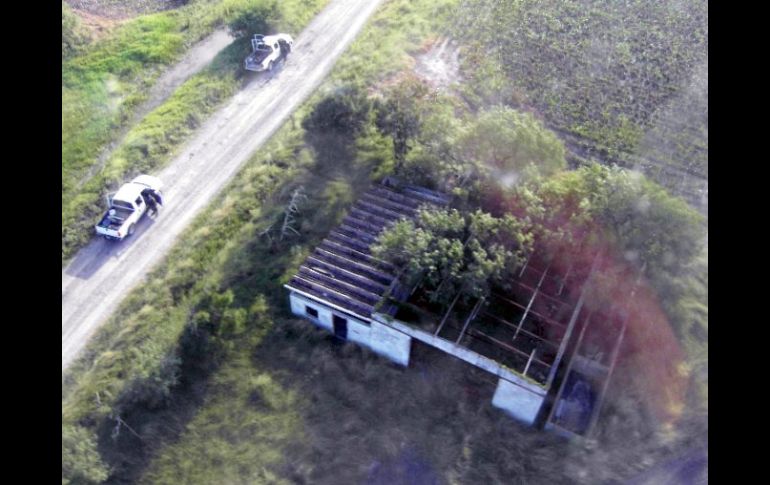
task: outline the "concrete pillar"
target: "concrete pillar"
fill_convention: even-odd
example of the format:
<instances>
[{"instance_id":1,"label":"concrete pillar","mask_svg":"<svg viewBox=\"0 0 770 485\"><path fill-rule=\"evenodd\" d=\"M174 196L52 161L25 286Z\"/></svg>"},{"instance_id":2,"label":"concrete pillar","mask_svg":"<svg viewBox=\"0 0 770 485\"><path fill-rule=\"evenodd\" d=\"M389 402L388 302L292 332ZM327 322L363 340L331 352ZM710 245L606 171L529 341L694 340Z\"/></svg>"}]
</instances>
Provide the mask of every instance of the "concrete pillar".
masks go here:
<instances>
[{"instance_id":1,"label":"concrete pillar","mask_svg":"<svg viewBox=\"0 0 770 485\"><path fill-rule=\"evenodd\" d=\"M503 409L514 417L529 425L534 424L537 415L544 401L545 396L533 392L509 381L501 378L498 383L492 402L493 406Z\"/></svg>"}]
</instances>

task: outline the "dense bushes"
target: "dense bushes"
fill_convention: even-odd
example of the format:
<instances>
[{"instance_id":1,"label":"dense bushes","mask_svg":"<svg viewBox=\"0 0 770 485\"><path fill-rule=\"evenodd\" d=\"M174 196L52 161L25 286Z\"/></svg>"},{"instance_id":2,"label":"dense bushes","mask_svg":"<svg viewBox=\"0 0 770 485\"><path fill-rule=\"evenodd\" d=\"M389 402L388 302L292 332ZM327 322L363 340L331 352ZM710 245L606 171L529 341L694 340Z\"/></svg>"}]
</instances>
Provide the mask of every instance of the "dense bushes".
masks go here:
<instances>
[{"instance_id":1,"label":"dense bushes","mask_svg":"<svg viewBox=\"0 0 770 485\"><path fill-rule=\"evenodd\" d=\"M419 134L426 109L430 91L426 84L415 78L408 78L384 92L384 100L376 100L376 126L381 133L391 137L393 145L393 153L396 163L397 170L403 165L406 156L411 147L409 142Z\"/></svg>"},{"instance_id":2,"label":"dense bushes","mask_svg":"<svg viewBox=\"0 0 770 485\"><path fill-rule=\"evenodd\" d=\"M663 271L671 275L676 274L698 254L702 245L702 217L682 200L670 195L661 187L640 174L616 167L607 167L593 164L574 171L564 172L550 178L534 181L515 188L512 192L512 210L521 210L534 219L542 231L561 234L571 225L578 226L593 223L607 231L601 235L614 243L618 251L641 267L645 263L650 273Z\"/></svg>"},{"instance_id":3,"label":"dense bushes","mask_svg":"<svg viewBox=\"0 0 770 485\"><path fill-rule=\"evenodd\" d=\"M66 425L62 424L62 485L89 484L95 484L103 482L108 476L108 470L102 461L96 447L95 439L88 430L80 426Z\"/></svg>"},{"instance_id":4,"label":"dense bushes","mask_svg":"<svg viewBox=\"0 0 770 485\"><path fill-rule=\"evenodd\" d=\"M88 43L89 39L88 34L78 18L69 6L62 0L62 58L63 60L77 53L82 47Z\"/></svg>"},{"instance_id":5,"label":"dense bushes","mask_svg":"<svg viewBox=\"0 0 770 485\"><path fill-rule=\"evenodd\" d=\"M478 210L463 214L454 209L442 209L432 210L422 209L415 221L402 221L395 224L381 235L376 245L371 248L373 254L406 269L402 280L409 285L418 283L423 277L433 300L447 304L458 293L473 297L485 296L492 285L498 285L524 260L531 250L531 239L525 232L521 221L509 215L498 218Z\"/></svg>"},{"instance_id":6,"label":"dense bushes","mask_svg":"<svg viewBox=\"0 0 770 485\"><path fill-rule=\"evenodd\" d=\"M505 179L505 176L511 174L518 175L530 165L535 165L540 173L548 175L566 168L564 146L554 133L546 128L530 114L519 112L506 107L498 106L479 113L477 118L464 129L457 143L457 158L469 161L488 168L495 174L501 174L504 182L511 185L517 181L518 177Z\"/></svg>"},{"instance_id":7,"label":"dense bushes","mask_svg":"<svg viewBox=\"0 0 770 485\"><path fill-rule=\"evenodd\" d=\"M306 142L315 152L319 166L324 167L334 167L352 159L353 155L354 144L359 134L366 129L370 122L372 104L358 88L344 87L336 90L323 98L303 120L302 127L305 131L304 137Z\"/></svg>"},{"instance_id":8,"label":"dense bushes","mask_svg":"<svg viewBox=\"0 0 770 485\"><path fill-rule=\"evenodd\" d=\"M231 2L235 5L225 5L231 19L228 23L229 30L234 37L238 38L251 36L258 33L263 35L277 33L272 31L278 23L282 12L278 1L274 0L250 0L246 1Z\"/></svg>"}]
</instances>

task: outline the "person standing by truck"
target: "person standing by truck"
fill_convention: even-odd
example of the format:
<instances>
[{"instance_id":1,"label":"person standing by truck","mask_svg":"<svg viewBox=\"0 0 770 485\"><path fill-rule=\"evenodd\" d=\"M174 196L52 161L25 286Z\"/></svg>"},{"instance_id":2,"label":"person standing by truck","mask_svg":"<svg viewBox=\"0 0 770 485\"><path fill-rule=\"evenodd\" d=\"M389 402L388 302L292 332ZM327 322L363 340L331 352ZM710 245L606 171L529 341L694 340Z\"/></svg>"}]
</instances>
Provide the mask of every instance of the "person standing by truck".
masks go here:
<instances>
[{"instance_id":1,"label":"person standing by truck","mask_svg":"<svg viewBox=\"0 0 770 485\"><path fill-rule=\"evenodd\" d=\"M145 214L157 214L159 207L163 203L161 197L162 182L158 178L144 174L136 177L130 182L123 185L116 193L109 197L109 207L100 221L95 227L96 234L110 240L115 240L119 241L135 233L136 225Z\"/></svg>"},{"instance_id":2,"label":"person standing by truck","mask_svg":"<svg viewBox=\"0 0 770 485\"><path fill-rule=\"evenodd\" d=\"M144 200L147 205L148 211L150 215L154 215L158 213L158 205L156 197L153 191L149 188L142 191L142 196Z\"/></svg>"},{"instance_id":3,"label":"person standing by truck","mask_svg":"<svg viewBox=\"0 0 770 485\"><path fill-rule=\"evenodd\" d=\"M154 199L158 206L162 206L163 204L162 198L160 192L156 190L152 190L149 195Z\"/></svg>"}]
</instances>

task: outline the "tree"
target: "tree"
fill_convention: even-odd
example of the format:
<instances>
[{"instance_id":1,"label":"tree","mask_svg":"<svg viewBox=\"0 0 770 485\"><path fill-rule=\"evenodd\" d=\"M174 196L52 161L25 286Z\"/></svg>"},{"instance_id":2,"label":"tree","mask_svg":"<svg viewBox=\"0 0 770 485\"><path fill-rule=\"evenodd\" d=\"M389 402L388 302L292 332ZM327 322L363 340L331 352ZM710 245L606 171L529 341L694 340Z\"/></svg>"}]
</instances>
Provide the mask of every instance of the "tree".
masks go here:
<instances>
[{"instance_id":1,"label":"tree","mask_svg":"<svg viewBox=\"0 0 770 485\"><path fill-rule=\"evenodd\" d=\"M534 177L551 175L565 168L565 150L560 140L532 116L506 107L497 107L482 112L475 118L462 120L457 118L455 107L448 103L439 103L422 113L419 141L399 173L410 181L431 186L446 192L450 192L471 205L477 205L491 193L499 193Z\"/></svg>"},{"instance_id":2,"label":"tree","mask_svg":"<svg viewBox=\"0 0 770 485\"><path fill-rule=\"evenodd\" d=\"M448 303L459 291L465 296L481 297L487 294L492 285L501 283L505 275L514 268L531 248L531 241L521 223L510 215L498 218L479 210L464 214L454 209L421 209L415 221L401 221L382 233L372 249L373 254L405 269L402 278L409 286L424 280L424 286L429 289L433 300Z\"/></svg>"},{"instance_id":3,"label":"tree","mask_svg":"<svg viewBox=\"0 0 770 485\"><path fill-rule=\"evenodd\" d=\"M316 104L312 111L302 122L302 127L311 135L328 135L333 134L353 138L362 131L366 124L371 108L371 104L364 94L356 87L345 87L336 90Z\"/></svg>"},{"instance_id":4,"label":"tree","mask_svg":"<svg viewBox=\"0 0 770 485\"><path fill-rule=\"evenodd\" d=\"M279 4L276 0L245 0L237 3L233 11L227 12L232 20L228 24L228 29L234 38L250 37L255 34L265 34L269 33L272 27L280 22L282 15L282 11ZM225 7L229 9L233 7Z\"/></svg>"},{"instance_id":5,"label":"tree","mask_svg":"<svg viewBox=\"0 0 770 485\"><path fill-rule=\"evenodd\" d=\"M426 84L417 78L407 78L388 90L385 95L385 100L376 103L376 126L381 133L391 137L393 144L393 151L397 171L403 165L407 154L411 148L410 141L416 137L420 131L424 109L423 104L430 92Z\"/></svg>"},{"instance_id":6,"label":"tree","mask_svg":"<svg viewBox=\"0 0 770 485\"><path fill-rule=\"evenodd\" d=\"M702 217L682 200L667 193L664 188L647 179L641 174L617 167L609 167L592 164L574 171L564 172L553 177L528 184L513 191L520 213L525 213L536 221L540 234L553 236L571 228L575 230L593 224L602 231L602 236L613 242L618 250L641 263L646 261L649 271L665 271L673 274L697 255L702 245Z\"/></svg>"},{"instance_id":7,"label":"tree","mask_svg":"<svg viewBox=\"0 0 770 485\"><path fill-rule=\"evenodd\" d=\"M359 134L365 129L370 119L371 103L361 91L353 87L347 87L338 89L317 103L309 115L303 119L302 126L305 131L305 140L316 152L320 166L324 167L337 165L341 161L352 159L351 147Z\"/></svg>"},{"instance_id":8,"label":"tree","mask_svg":"<svg viewBox=\"0 0 770 485\"><path fill-rule=\"evenodd\" d=\"M564 146L555 134L546 128L530 114L518 112L503 105L481 112L474 122L469 123L461 133L455 147L456 157L473 162L490 170L503 185L509 186L514 184L528 166L534 166L539 173L546 175L552 174L566 167Z\"/></svg>"},{"instance_id":9,"label":"tree","mask_svg":"<svg viewBox=\"0 0 770 485\"><path fill-rule=\"evenodd\" d=\"M83 484L100 483L106 480L109 475L108 469L102 461L96 446L95 438L88 430L80 426L72 425L62 425L62 484Z\"/></svg>"}]
</instances>

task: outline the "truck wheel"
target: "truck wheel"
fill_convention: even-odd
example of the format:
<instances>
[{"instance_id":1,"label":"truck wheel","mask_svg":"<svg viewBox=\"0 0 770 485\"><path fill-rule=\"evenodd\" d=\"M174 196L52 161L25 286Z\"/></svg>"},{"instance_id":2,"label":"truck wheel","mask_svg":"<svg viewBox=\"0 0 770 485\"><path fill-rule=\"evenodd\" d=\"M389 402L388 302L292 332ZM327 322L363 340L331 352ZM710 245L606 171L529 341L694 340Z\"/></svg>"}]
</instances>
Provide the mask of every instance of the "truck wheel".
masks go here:
<instances>
[{"instance_id":1,"label":"truck wheel","mask_svg":"<svg viewBox=\"0 0 770 485\"><path fill-rule=\"evenodd\" d=\"M131 224L128 229L128 235L130 236L134 234L135 230L135 224Z\"/></svg>"},{"instance_id":2,"label":"truck wheel","mask_svg":"<svg viewBox=\"0 0 770 485\"><path fill-rule=\"evenodd\" d=\"M272 71L273 67L273 61L270 61L267 68L268 71Z\"/></svg>"}]
</instances>

